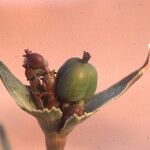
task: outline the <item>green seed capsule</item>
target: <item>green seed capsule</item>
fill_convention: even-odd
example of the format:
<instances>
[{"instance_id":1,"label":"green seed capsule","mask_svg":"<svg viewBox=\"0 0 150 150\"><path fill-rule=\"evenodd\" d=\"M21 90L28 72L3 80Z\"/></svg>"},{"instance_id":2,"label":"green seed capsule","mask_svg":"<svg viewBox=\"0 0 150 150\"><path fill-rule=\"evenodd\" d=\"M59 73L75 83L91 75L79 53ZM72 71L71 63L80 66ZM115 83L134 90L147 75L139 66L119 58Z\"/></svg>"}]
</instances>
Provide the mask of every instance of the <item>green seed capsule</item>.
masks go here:
<instances>
[{"instance_id":1,"label":"green seed capsule","mask_svg":"<svg viewBox=\"0 0 150 150\"><path fill-rule=\"evenodd\" d=\"M81 100L87 101L90 97L92 97L96 89L97 83L97 72L93 65L89 64L88 61L90 59L90 55L88 52L84 52L83 58L82 59L78 58L71 58L65 62L62 66L58 71L57 78L56 91L59 98L64 101L69 102L75 102Z\"/></svg>"}]
</instances>

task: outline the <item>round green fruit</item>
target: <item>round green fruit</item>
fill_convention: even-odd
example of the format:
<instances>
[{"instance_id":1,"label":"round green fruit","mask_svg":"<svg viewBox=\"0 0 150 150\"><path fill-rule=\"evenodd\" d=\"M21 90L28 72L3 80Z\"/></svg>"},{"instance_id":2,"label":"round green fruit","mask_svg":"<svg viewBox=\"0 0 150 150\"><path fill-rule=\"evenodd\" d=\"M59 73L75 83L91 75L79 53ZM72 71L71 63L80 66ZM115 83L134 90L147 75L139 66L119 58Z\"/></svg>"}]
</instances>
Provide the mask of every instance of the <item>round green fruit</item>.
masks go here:
<instances>
[{"instance_id":1,"label":"round green fruit","mask_svg":"<svg viewBox=\"0 0 150 150\"><path fill-rule=\"evenodd\" d=\"M86 101L91 97L92 97L95 92L97 85L97 72L94 66L88 63L88 61L90 58L91 57L89 53L88 52L84 52L83 57L82 59L78 58L71 58L66 61L61 67L58 71L58 73L56 79L56 92L58 96L59 99L66 102L76 102L80 100L82 100Z\"/></svg>"}]
</instances>

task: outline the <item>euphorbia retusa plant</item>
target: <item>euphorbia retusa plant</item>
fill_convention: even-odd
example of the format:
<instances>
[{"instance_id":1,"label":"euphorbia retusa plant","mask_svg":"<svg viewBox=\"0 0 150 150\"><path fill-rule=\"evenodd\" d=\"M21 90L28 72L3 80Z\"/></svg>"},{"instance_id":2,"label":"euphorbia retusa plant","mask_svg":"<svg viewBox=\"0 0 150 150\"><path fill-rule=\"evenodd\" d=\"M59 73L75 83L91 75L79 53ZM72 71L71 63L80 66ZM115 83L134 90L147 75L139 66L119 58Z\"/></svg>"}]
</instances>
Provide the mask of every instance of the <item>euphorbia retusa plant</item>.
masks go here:
<instances>
[{"instance_id":1,"label":"euphorbia retusa plant","mask_svg":"<svg viewBox=\"0 0 150 150\"><path fill-rule=\"evenodd\" d=\"M94 95L96 89L97 83L97 72L93 65L89 64L88 62L91 56L88 52L84 52L83 57L81 58L71 58L64 63L57 72L49 69L47 61L40 54L34 53L28 50L25 50L25 58L23 66L25 69L25 73L26 77L30 84L27 86L20 82L10 71L4 64L5 63L0 62L0 77L3 83L8 91L14 99L20 108L30 114L36 118L45 135L46 145L47 150L64 150L65 145L68 134L72 131L74 127L81 123L92 115L101 108L102 105L109 101L117 98L129 89L130 86L141 77L148 67L150 59L150 52L144 64L144 65L121 80L107 89L101 92Z\"/></svg>"}]
</instances>

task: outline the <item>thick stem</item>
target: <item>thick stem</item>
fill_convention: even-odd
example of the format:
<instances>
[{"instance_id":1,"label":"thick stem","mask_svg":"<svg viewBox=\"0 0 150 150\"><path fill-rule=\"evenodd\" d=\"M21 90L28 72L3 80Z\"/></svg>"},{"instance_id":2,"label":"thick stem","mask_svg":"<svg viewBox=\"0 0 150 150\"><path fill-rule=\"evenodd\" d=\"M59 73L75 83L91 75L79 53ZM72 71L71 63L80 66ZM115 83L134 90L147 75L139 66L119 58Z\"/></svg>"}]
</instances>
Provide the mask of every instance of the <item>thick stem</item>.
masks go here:
<instances>
[{"instance_id":1,"label":"thick stem","mask_svg":"<svg viewBox=\"0 0 150 150\"><path fill-rule=\"evenodd\" d=\"M49 135L45 134L46 146L46 150L64 150L65 145L67 136L66 136L59 134L56 133L54 134Z\"/></svg>"}]
</instances>

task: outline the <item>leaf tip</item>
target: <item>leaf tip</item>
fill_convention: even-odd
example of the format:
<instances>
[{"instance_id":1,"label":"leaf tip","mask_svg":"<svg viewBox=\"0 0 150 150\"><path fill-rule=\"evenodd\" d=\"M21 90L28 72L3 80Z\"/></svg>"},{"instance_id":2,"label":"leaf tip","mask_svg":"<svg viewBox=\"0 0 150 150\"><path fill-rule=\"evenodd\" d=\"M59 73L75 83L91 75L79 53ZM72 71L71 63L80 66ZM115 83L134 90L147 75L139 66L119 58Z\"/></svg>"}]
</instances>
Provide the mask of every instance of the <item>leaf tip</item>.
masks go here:
<instances>
[{"instance_id":1,"label":"leaf tip","mask_svg":"<svg viewBox=\"0 0 150 150\"><path fill-rule=\"evenodd\" d=\"M149 50L147 57L147 58L143 66L140 68L142 73L144 73L150 66L150 52Z\"/></svg>"}]
</instances>

